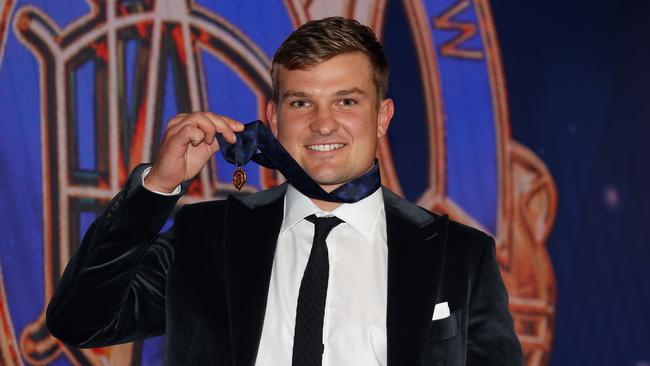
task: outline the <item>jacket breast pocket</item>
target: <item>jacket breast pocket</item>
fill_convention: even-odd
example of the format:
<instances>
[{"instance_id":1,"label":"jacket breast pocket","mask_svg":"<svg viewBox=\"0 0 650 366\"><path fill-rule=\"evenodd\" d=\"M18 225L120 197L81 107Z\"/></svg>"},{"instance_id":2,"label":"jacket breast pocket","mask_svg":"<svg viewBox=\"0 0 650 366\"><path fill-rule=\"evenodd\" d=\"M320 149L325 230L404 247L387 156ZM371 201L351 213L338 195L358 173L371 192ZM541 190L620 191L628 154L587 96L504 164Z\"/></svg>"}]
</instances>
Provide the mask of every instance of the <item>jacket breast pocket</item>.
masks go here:
<instances>
[{"instance_id":1,"label":"jacket breast pocket","mask_svg":"<svg viewBox=\"0 0 650 366\"><path fill-rule=\"evenodd\" d=\"M460 336L462 324L461 325L462 313L460 309L452 312L449 317L442 319L432 321L430 327L420 360L419 365L424 366L464 366L465 362L464 357L465 353L464 346L464 339Z\"/></svg>"},{"instance_id":2,"label":"jacket breast pocket","mask_svg":"<svg viewBox=\"0 0 650 366\"><path fill-rule=\"evenodd\" d=\"M430 326L429 333L427 338L427 342L438 342L446 340L455 337L460 332L461 324L461 310L457 309L448 317L432 321Z\"/></svg>"}]
</instances>

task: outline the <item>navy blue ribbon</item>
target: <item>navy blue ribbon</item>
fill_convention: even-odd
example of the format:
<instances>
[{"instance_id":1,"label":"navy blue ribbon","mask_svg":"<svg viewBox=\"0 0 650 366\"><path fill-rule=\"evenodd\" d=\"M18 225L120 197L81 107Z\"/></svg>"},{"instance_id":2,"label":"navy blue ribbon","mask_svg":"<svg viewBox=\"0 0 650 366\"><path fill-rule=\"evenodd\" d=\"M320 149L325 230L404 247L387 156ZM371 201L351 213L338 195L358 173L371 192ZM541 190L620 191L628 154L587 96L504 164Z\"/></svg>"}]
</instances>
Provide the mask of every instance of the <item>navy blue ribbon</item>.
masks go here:
<instances>
[{"instance_id":1,"label":"navy blue ribbon","mask_svg":"<svg viewBox=\"0 0 650 366\"><path fill-rule=\"evenodd\" d=\"M368 196L377 190L381 185L379 166L376 160L374 166L367 172L353 180L346 183L329 193L322 189L320 185L313 180L282 146L265 124L259 120L246 124L244 130L236 133L237 138L234 144L227 142L220 133L216 135L222 154L225 160L237 166L242 166L251 160L262 166L280 171L293 186L302 193L311 198L331 202L354 203Z\"/></svg>"}]
</instances>

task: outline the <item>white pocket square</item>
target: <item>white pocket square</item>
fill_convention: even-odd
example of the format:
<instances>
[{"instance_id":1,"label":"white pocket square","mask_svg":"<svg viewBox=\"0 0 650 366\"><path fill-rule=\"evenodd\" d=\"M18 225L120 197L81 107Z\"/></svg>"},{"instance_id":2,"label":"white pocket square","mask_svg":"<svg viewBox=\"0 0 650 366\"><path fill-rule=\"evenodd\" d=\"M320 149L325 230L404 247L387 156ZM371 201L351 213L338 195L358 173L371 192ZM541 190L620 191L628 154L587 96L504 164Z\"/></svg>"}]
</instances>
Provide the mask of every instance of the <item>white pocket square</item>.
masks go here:
<instances>
[{"instance_id":1,"label":"white pocket square","mask_svg":"<svg viewBox=\"0 0 650 366\"><path fill-rule=\"evenodd\" d=\"M446 318L450 316L450 312L448 304L448 302L443 302L435 305L432 319L433 321Z\"/></svg>"}]
</instances>

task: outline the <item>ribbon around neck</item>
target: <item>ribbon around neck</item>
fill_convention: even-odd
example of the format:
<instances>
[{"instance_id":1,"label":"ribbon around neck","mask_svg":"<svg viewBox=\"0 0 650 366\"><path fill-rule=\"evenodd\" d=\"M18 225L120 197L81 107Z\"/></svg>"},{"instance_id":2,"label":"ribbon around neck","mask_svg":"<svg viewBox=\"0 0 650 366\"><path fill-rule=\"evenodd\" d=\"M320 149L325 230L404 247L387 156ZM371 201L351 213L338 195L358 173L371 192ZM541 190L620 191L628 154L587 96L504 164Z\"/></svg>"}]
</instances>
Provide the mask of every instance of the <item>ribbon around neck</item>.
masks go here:
<instances>
[{"instance_id":1,"label":"ribbon around neck","mask_svg":"<svg viewBox=\"0 0 650 366\"><path fill-rule=\"evenodd\" d=\"M271 169L278 169L284 176L298 191L311 198L330 202L353 203L361 200L376 191L381 185L379 166L376 159L373 167L366 173L346 183L329 193L322 189L320 185L314 181L283 147L264 123L258 120L246 124L243 131L235 133L237 138L234 144L228 143L220 133L216 135L222 155L226 161L237 166L241 166L252 160L258 164Z\"/></svg>"}]
</instances>

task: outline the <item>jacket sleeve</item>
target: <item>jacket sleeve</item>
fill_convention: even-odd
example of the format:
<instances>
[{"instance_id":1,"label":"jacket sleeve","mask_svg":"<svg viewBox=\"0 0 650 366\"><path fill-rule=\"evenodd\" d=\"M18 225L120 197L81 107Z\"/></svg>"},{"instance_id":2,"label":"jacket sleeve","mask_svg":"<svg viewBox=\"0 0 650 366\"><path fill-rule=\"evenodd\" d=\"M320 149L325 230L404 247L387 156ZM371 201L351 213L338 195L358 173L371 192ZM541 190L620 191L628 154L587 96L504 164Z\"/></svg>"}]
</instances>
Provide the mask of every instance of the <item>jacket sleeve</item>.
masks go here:
<instances>
[{"instance_id":1,"label":"jacket sleeve","mask_svg":"<svg viewBox=\"0 0 650 366\"><path fill-rule=\"evenodd\" d=\"M117 194L104 211L93 223L85 234L80 247L68 264L49 304L46 315L47 327L54 336L68 344L79 347L98 347L131 341L135 339L162 334L165 328L165 290L167 273L174 259L173 243L178 234L177 224L165 234L159 234L180 196L163 196L149 191L142 186L141 175L147 165L140 165L129 176L124 190Z\"/></svg>"},{"instance_id":2,"label":"jacket sleeve","mask_svg":"<svg viewBox=\"0 0 650 366\"><path fill-rule=\"evenodd\" d=\"M495 254L495 240L485 234L485 243L481 260L473 286L469 305L468 332L468 344L467 365L493 365L514 366L523 365L523 359L522 350L513 325L513 320L508 310L508 294L501 277Z\"/></svg>"}]
</instances>

